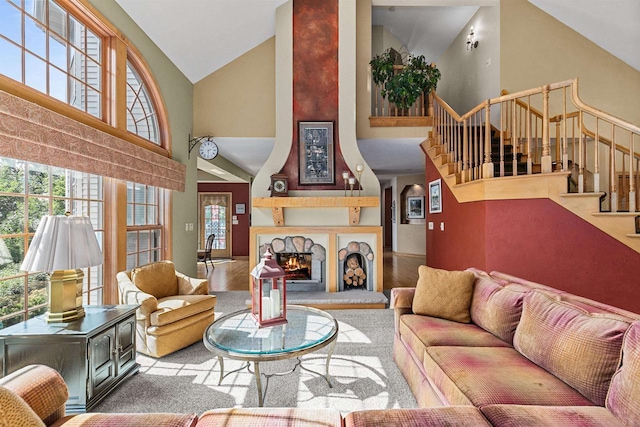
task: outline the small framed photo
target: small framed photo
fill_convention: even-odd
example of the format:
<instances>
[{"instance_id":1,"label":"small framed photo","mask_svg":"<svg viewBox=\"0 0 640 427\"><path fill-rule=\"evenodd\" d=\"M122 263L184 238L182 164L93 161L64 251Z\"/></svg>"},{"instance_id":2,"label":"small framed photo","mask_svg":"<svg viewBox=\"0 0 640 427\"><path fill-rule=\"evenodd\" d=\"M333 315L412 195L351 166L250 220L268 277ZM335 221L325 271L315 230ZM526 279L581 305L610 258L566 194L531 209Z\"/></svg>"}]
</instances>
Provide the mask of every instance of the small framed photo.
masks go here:
<instances>
[{"instance_id":1,"label":"small framed photo","mask_svg":"<svg viewBox=\"0 0 640 427\"><path fill-rule=\"evenodd\" d=\"M429 183L429 213L442 213L442 204L441 183L441 179L437 179Z\"/></svg>"},{"instance_id":2,"label":"small framed photo","mask_svg":"<svg viewBox=\"0 0 640 427\"><path fill-rule=\"evenodd\" d=\"M245 214L246 206L245 204L236 204L235 207L235 213L238 214Z\"/></svg>"},{"instance_id":3,"label":"small framed photo","mask_svg":"<svg viewBox=\"0 0 640 427\"><path fill-rule=\"evenodd\" d=\"M407 198L407 219L421 219L425 218L424 200L424 196L411 196Z\"/></svg>"},{"instance_id":4,"label":"small framed photo","mask_svg":"<svg viewBox=\"0 0 640 427\"><path fill-rule=\"evenodd\" d=\"M300 184L335 184L334 169L334 157L333 122L299 122L299 180Z\"/></svg>"}]
</instances>

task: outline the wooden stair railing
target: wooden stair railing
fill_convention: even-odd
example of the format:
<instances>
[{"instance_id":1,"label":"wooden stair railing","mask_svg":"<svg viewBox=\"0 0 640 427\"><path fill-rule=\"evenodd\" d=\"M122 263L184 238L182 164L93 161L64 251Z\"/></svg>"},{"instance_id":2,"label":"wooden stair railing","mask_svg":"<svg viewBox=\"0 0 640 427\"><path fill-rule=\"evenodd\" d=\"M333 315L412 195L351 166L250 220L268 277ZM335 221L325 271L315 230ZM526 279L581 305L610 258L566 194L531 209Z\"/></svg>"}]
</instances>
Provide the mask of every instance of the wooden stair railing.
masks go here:
<instances>
[{"instance_id":1,"label":"wooden stair railing","mask_svg":"<svg viewBox=\"0 0 640 427\"><path fill-rule=\"evenodd\" d=\"M636 148L640 137L640 127L585 104L578 96L578 79L573 79L510 94L503 91L502 96L487 100L463 115L459 115L434 92L433 97L434 124L433 135L452 164L457 182L524 174L566 172L577 182L577 193L606 191L605 203L612 213L623 209L634 213L640 206L640 192L635 191L639 184L640 149ZM550 136L552 123L555 127L554 137Z\"/></svg>"}]
</instances>

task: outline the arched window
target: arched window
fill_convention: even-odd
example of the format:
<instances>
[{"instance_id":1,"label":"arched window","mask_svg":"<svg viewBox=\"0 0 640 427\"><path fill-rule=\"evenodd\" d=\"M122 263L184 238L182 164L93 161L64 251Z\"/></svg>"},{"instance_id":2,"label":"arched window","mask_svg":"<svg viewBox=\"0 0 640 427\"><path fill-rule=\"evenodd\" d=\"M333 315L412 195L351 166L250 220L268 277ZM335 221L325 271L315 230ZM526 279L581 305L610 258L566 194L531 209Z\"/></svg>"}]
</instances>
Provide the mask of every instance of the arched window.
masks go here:
<instances>
[{"instance_id":1,"label":"arched window","mask_svg":"<svg viewBox=\"0 0 640 427\"><path fill-rule=\"evenodd\" d=\"M150 96L146 84L142 79L131 61L127 60L126 72L127 100L127 129L141 137L157 144L160 142L159 133L159 127L157 118L156 109Z\"/></svg>"}]
</instances>

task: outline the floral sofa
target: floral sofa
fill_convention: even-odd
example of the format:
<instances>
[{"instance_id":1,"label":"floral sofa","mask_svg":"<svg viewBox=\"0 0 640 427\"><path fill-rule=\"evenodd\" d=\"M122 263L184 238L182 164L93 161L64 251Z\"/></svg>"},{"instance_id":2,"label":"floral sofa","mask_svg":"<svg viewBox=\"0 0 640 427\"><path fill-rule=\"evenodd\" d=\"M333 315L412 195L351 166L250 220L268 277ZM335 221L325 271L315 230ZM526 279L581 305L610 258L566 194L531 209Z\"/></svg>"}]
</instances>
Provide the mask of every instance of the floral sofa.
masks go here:
<instances>
[{"instance_id":1,"label":"floral sofa","mask_svg":"<svg viewBox=\"0 0 640 427\"><path fill-rule=\"evenodd\" d=\"M416 288L396 288L392 290L391 303L395 313L394 359L408 382L420 407L470 405L478 409L491 424L497 426L640 426L640 315L499 272L486 273L472 268L464 272L449 272L421 266ZM465 301L458 309L442 308L452 299ZM451 320L447 318L458 315L459 310L466 318ZM420 307L419 298L427 301L426 307ZM429 308L429 301L438 302Z\"/></svg>"}]
</instances>

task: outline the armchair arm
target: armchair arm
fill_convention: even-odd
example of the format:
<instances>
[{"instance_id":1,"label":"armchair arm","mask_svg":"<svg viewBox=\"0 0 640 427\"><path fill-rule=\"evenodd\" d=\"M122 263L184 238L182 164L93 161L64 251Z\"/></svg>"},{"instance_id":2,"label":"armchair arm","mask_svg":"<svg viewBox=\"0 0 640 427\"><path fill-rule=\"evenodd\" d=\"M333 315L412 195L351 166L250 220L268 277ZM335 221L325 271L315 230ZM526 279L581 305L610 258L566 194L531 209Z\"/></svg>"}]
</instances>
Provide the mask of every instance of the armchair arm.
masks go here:
<instances>
[{"instance_id":1,"label":"armchair arm","mask_svg":"<svg viewBox=\"0 0 640 427\"><path fill-rule=\"evenodd\" d=\"M158 309L158 303L156 298L152 295L143 292L138 288L134 284L129 277L126 272L119 272L116 276L118 282L119 294L119 299L122 304L139 304L138 313L147 318Z\"/></svg>"},{"instance_id":2,"label":"armchair arm","mask_svg":"<svg viewBox=\"0 0 640 427\"><path fill-rule=\"evenodd\" d=\"M395 327L396 333L398 332L399 322L401 315L413 313L412 308L413 299L415 295L415 286L410 288L391 288L391 295L390 307L394 309Z\"/></svg>"},{"instance_id":3,"label":"armchair arm","mask_svg":"<svg viewBox=\"0 0 640 427\"><path fill-rule=\"evenodd\" d=\"M23 399L46 425L51 425L55 421L65 415L65 405L69 396L67 386L64 380L58 372L52 368L42 365L28 365L0 379L0 385L8 389Z\"/></svg>"},{"instance_id":4,"label":"armchair arm","mask_svg":"<svg viewBox=\"0 0 640 427\"><path fill-rule=\"evenodd\" d=\"M189 277L183 274L176 271L176 275L178 283L179 295L206 295L209 293L208 286L208 279L198 279Z\"/></svg>"}]
</instances>

